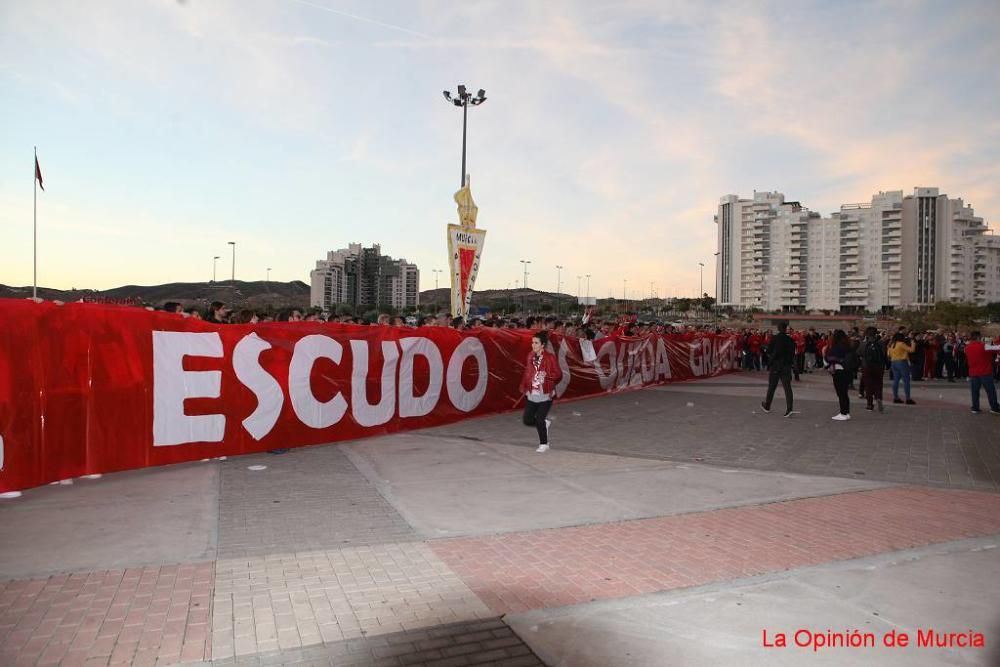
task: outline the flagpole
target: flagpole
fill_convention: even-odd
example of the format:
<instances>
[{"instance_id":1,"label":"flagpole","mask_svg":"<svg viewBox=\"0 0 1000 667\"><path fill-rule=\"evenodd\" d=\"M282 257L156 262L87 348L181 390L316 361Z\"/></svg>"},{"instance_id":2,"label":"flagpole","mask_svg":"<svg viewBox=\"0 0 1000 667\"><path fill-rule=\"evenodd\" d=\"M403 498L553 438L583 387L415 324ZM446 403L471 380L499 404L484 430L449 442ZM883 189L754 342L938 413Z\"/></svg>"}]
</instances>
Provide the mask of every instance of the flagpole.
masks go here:
<instances>
[{"instance_id":1,"label":"flagpole","mask_svg":"<svg viewBox=\"0 0 1000 667\"><path fill-rule=\"evenodd\" d=\"M37 146L34 146L34 153L35 162L32 169L33 177L33 186L34 190L33 195L33 299L37 299Z\"/></svg>"}]
</instances>

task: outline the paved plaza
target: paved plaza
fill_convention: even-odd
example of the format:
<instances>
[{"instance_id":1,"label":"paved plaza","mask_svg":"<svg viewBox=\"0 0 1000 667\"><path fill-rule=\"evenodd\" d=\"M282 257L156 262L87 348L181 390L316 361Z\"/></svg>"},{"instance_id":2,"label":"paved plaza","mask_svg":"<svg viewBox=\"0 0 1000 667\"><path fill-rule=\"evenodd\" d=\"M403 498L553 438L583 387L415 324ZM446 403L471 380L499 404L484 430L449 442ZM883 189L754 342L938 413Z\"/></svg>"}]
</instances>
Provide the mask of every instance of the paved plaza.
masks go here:
<instances>
[{"instance_id":1,"label":"paved plaza","mask_svg":"<svg viewBox=\"0 0 1000 667\"><path fill-rule=\"evenodd\" d=\"M624 665L1000 665L1000 416L969 414L966 383L917 382L912 406L888 404L884 414L867 412L854 394L851 422L832 422L837 404L829 376L816 372L795 385L797 415L785 420L781 390L770 415L759 409L766 377L760 373L744 373L555 405L550 452L535 454L535 435L514 413L473 419L442 427L324 446L122 473L29 490L19 499L0 502L0 665L490 665L607 666ZM790 639L801 629L816 633L872 633L881 642L875 647L800 648ZM982 636L985 647L916 645L927 631ZM894 631L914 638L907 647L886 647L882 640ZM778 633L788 634L788 647L772 646Z\"/></svg>"}]
</instances>

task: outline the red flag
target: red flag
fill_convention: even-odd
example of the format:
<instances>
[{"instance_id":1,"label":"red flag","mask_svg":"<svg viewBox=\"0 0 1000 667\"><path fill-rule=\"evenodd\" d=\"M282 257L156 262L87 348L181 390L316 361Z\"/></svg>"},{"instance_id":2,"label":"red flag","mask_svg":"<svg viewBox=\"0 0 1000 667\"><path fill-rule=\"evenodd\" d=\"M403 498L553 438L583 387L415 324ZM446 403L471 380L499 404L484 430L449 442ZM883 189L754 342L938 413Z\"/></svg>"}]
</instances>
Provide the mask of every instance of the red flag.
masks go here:
<instances>
[{"instance_id":1,"label":"red flag","mask_svg":"<svg viewBox=\"0 0 1000 667\"><path fill-rule=\"evenodd\" d=\"M42 175L38 161L35 155L35 176L38 182L39 186L44 192L44 187Z\"/></svg>"}]
</instances>

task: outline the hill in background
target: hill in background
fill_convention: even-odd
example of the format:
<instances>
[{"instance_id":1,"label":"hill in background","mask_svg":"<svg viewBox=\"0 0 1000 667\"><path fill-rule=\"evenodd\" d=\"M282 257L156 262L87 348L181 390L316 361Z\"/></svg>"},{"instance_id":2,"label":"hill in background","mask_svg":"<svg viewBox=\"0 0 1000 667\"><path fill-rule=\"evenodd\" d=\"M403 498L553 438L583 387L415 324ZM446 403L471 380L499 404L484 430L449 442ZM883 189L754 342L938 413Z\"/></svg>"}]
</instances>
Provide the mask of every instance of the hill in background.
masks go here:
<instances>
[{"instance_id":1,"label":"hill in background","mask_svg":"<svg viewBox=\"0 0 1000 667\"><path fill-rule=\"evenodd\" d=\"M221 301L235 308L265 309L270 308L309 308L310 286L302 281L283 282L267 281L246 282L226 280L214 282L172 283L151 286L127 285L105 290L76 289L64 290L39 287L38 294L41 299L71 302L82 300L117 303L141 303L157 307L168 301L180 302L185 308L193 306L205 308L213 301ZM523 309L535 312L580 312L576 296L520 288L476 291L473 300L474 309L485 308L498 311ZM421 310L443 312L450 309L450 287L437 288L420 292ZM0 284L0 298L29 298L33 292L31 286L17 287Z\"/></svg>"},{"instance_id":2,"label":"hill in background","mask_svg":"<svg viewBox=\"0 0 1000 667\"><path fill-rule=\"evenodd\" d=\"M256 308L277 307L293 307L305 309L309 306L310 286L301 281L282 282L270 281L245 282L241 281L219 281L215 282L173 283L150 286L128 285L105 290L74 289L64 290L38 287L38 296L43 299L70 302L82 300L117 302L135 301L158 307L168 301L177 301L186 307L193 306L205 307L213 301L222 301L238 307ZM32 287L13 287L0 284L0 298L29 298L32 294Z\"/></svg>"}]
</instances>

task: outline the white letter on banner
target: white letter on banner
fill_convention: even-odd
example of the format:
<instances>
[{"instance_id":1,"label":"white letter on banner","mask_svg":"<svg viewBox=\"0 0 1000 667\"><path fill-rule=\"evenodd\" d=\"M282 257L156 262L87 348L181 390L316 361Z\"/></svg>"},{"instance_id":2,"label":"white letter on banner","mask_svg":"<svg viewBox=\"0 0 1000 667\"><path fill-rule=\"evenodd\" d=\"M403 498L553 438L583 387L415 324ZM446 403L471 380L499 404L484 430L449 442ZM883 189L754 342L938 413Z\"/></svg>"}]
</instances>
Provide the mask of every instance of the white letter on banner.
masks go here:
<instances>
[{"instance_id":1,"label":"white letter on banner","mask_svg":"<svg viewBox=\"0 0 1000 667\"><path fill-rule=\"evenodd\" d=\"M618 373L616 349L616 344L613 342L608 342L601 346L596 355L596 358L593 363L600 385L603 390L607 390L613 386ZM606 376L603 371L602 360L605 356L608 360L609 366L609 371Z\"/></svg>"},{"instance_id":2,"label":"white letter on banner","mask_svg":"<svg viewBox=\"0 0 1000 667\"><path fill-rule=\"evenodd\" d=\"M233 353L233 368L238 379L255 394L258 404L253 413L243 420L242 425L254 439L259 441L270 432L278 420L284 400L281 384L259 365L259 355L273 346L261 339L254 333L250 333L237 344Z\"/></svg>"},{"instance_id":3,"label":"white letter on banner","mask_svg":"<svg viewBox=\"0 0 1000 667\"><path fill-rule=\"evenodd\" d=\"M655 353L653 343L653 338L647 336L643 341L639 354L641 355L641 371L643 383L649 383L654 381L655 377L655 372L654 368L655 362Z\"/></svg>"},{"instance_id":4,"label":"white letter on banner","mask_svg":"<svg viewBox=\"0 0 1000 667\"><path fill-rule=\"evenodd\" d=\"M444 368L440 352L431 340L421 337L407 337L400 340L402 351L399 375L399 413L401 418L423 416L429 414L437 404L441 393ZM422 356L428 361L429 371L429 385L425 393L418 398L414 393L414 360L417 355Z\"/></svg>"},{"instance_id":5,"label":"white letter on banner","mask_svg":"<svg viewBox=\"0 0 1000 667\"><path fill-rule=\"evenodd\" d=\"M565 338L561 342L559 347L558 362L562 373L562 377L556 388L556 396L561 397L565 392L571 379L571 374L567 359L568 350L569 346Z\"/></svg>"},{"instance_id":6,"label":"white letter on banner","mask_svg":"<svg viewBox=\"0 0 1000 667\"><path fill-rule=\"evenodd\" d=\"M658 338L656 346L655 371L657 381L662 378L671 379L671 371L667 352L665 342L663 338Z\"/></svg>"},{"instance_id":7,"label":"white letter on banner","mask_svg":"<svg viewBox=\"0 0 1000 667\"><path fill-rule=\"evenodd\" d=\"M296 415L306 425L317 429L326 428L339 422L346 412L348 405L341 392L325 403L317 400L312 391L310 379L312 368L318 358L327 358L339 365L343 351L342 344L327 336L315 334L303 337L296 343L289 368L289 392L291 404Z\"/></svg>"},{"instance_id":8,"label":"white letter on banner","mask_svg":"<svg viewBox=\"0 0 1000 667\"><path fill-rule=\"evenodd\" d=\"M220 336L215 332L205 333L153 331L153 446L171 446L195 442L220 442L224 438L226 417L220 414L189 416L184 413L184 400L188 398L218 398L221 393L221 371L184 371L182 359L186 356L223 357L223 348Z\"/></svg>"},{"instance_id":9,"label":"white letter on banner","mask_svg":"<svg viewBox=\"0 0 1000 667\"><path fill-rule=\"evenodd\" d=\"M616 387L620 389L629 386L631 379L631 375L633 364L634 347L632 343L622 342L617 361L619 372Z\"/></svg>"},{"instance_id":10,"label":"white letter on banner","mask_svg":"<svg viewBox=\"0 0 1000 667\"><path fill-rule=\"evenodd\" d=\"M356 422L362 426L369 427L383 424L389 421L395 413L396 371L399 354L395 341L384 341L381 346L383 357L381 380L381 396L378 404L372 405L368 403L367 394L368 370L368 342L360 340L351 340L353 362L352 383L352 413Z\"/></svg>"},{"instance_id":11,"label":"white letter on banner","mask_svg":"<svg viewBox=\"0 0 1000 667\"><path fill-rule=\"evenodd\" d=\"M485 395L488 383L488 369L485 351L482 344L477 338L467 337L457 347L448 364L447 375L447 389L450 401L459 411L470 412L477 407ZM476 386L470 391L465 390L462 384L461 378L465 360L470 357L477 359L478 375Z\"/></svg>"},{"instance_id":12,"label":"white letter on banner","mask_svg":"<svg viewBox=\"0 0 1000 667\"><path fill-rule=\"evenodd\" d=\"M694 376L701 376L704 372L701 351L701 343L702 339L697 339L689 342L689 360L691 371Z\"/></svg>"},{"instance_id":13,"label":"white letter on banner","mask_svg":"<svg viewBox=\"0 0 1000 667\"><path fill-rule=\"evenodd\" d=\"M707 375L711 375L714 373L716 360L715 351L716 353L715 342L713 339L703 339L702 350L703 355L702 362L703 374Z\"/></svg>"},{"instance_id":14,"label":"white letter on banner","mask_svg":"<svg viewBox=\"0 0 1000 667\"><path fill-rule=\"evenodd\" d=\"M642 368L643 342L638 342L631 345L631 353L632 357L629 386L636 387L642 386L643 382Z\"/></svg>"}]
</instances>

